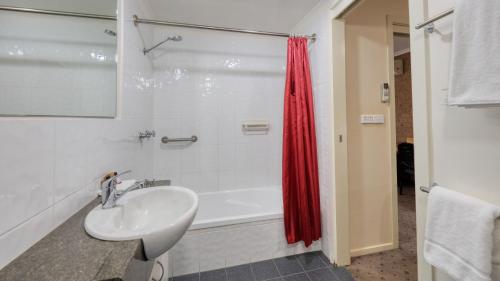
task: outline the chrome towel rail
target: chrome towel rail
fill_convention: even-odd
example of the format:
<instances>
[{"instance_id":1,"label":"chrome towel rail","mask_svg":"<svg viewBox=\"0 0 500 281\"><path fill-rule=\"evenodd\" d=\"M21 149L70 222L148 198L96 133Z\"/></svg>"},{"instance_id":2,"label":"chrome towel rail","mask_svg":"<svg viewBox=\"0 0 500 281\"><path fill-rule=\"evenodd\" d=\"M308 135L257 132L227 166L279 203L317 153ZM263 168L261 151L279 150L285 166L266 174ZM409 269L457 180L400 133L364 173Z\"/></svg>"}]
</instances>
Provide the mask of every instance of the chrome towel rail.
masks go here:
<instances>
[{"instance_id":1,"label":"chrome towel rail","mask_svg":"<svg viewBox=\"0 0 500 281\"><path fill-rule=\"evenodd\" d=\"M437 183L433 183L432 185L428 187L422 186L421 185L419 189L423 192L426 193L431 193L429 192L433 189L432 188L438 185Z\"/></svg>"},{"instance_id":2,"label":"chrome towel rail","mask_svg":"<svg viewBox=\"0 0 500 281\"><path fill-rule=\"evenodd\" d=\"M161 142L165 144L175 142L197 142L198 138L198 137L194 135L188 138L171 138L165 137L167 136L162 137Z\"/></svg>"},{"instance_id":3,"label":"chrome towel rail","mask_svg":"<svg viewBox=\"0 0 500 281\"><path fill-rule=\"evenodd\" d=\"M416 29L420 29L433 23L436 21L441 19L453 13L454 13L454 9L449 9L428 19L423 22L416 25L415 28Z\"/></svg>"}]
</instances>

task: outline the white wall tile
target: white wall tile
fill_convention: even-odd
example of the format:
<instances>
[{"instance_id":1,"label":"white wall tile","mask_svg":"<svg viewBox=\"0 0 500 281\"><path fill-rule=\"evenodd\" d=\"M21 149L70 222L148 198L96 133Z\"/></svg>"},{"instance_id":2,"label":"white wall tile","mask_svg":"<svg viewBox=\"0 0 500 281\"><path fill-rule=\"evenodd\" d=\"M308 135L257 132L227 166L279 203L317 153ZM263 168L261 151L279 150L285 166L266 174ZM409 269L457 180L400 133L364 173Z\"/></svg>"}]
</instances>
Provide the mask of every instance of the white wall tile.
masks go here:
<instances>
[{"instance_id":1,"label":"white wall tile","mask_svg":"<svg viewBox=\"0 0 500 281\"><path fill-rule=\"evenodd\" d=\"M54 226L58 226L64 222L74 214L84 207L90 201L95 198L96 194L96 190L91 186L84 188L80 189L57 202L55 204L53 207L53 220Z\"/></svg>"},{"instance_id":2,"label":"white wall tile","mask_svg":"<svg viewBox=\"0 0 500 281\"><path fill-rule=\"evenodd\" d=\"M273 156L281 153L281 147L273 144L280 143L282 122L282 111L283 103L284 69L286 50L286 41L279 38L262 38L255 36L236 36L232 34L217 33L177 28L157 27L154 31L155 41L159 41L167 34L183 35L183 42L169 42L155 50L151 55L153 59L155 76L154 102L155 128L159 131L180 121L180 131L175 130L170 137L188 137L195 134L200 138L197 143L189 145L162 145L161 149L155 149L155 174L170 175L179 174L178 159L180 153L180 176L184 185L200 192L274 185L281 176L281 169L268 169ZM260 136L251 136L243 134L240 123L245 120L262 120L270 121L272 133Z\"/></svg>"},{"instance_id":3,"label":"white wall tile","mask_svg":"<svg viewBox=\"0 0 500 281\"><path fill-rule=\"evenodd\" d=\"M224 244L224 250L226 254L226 267L236 266L239 265L249 263L251 262L251 256L253 244L254 240L251 232L251 228L243 228L235 228L227 231L229 235L226 235L227 239Z\"/></svg>"},{"instance_id":4,"label":"white wall tile","mask_svg":"<svg viewBox=\"0 0 500 281\"><path fill-rule=\"evenodd\" d=\"M123 60L119 63L119 68L125 68L127 75L123 76L120 84L121 118L114 119L84 118L0 118L0 136L3 140L0 149L0 249L0 269L96 197L99 179L105 172L114 171L134 170L130 177L141 179L153 177L153 141L138 142L137 132L153 128L152 99L152 66L148 58L141 53L139 46L143 46L143 36L130 20L124 23L120 18L118 28ZM80 72L76 75L70 75L66 81L59 81L61 76L49 71L35 79L27 75L26 79L41 86L50 86L55 83L66 83L68 87L77 79L83 81L96 78ZM120 15L139 13L139 4L134 1L126 1L123 7L120 0ZM40 48L36 50L27 50L28 56L33 52L50 52L50 49ZM13 47L0 46L0 56ZM1 76L0 87L4 88L5 79ZM105 81L97 79L95 83L102 86ZM114 86L114 81L106 81L106 83ZM141 32L147 33L147 29L142 28ZM6 95L0 95L0 99L5 99ZM61 106L71 105L64 102ZM39 89L33 92L39 94Z\"/></svg>"},{"instance_id":5,"label":"white wall tile","mask_svg":"<svg viewBox=\"0 0 500 281\"><path fill-rule=\"evenodd\" d=\"M185 235L170 251L170 258L172 266L173 266L171 270L174 276L177 276L199 271L199 262L200 236L196 235Z\"/></svg>"},{"instance_id":6,"label":"white wall tile","mask_svg":"<svg viewBox=\"0 0 500 281\"><path fill-rule=\"evenodd\" d=\"M2 142L0 149L0 201L0 217L0 235L5 233L15 226L25 221L51 206L54 202L53 176L54 172L55 154L54 144L55 140L55 123L51 121L45 122L41 121L0 119L0 135Z\"/></svg>"},{"instance_id":7,"label":"white wall tile","mask_svg":"<svg viewBox=\"0 0 500 281\"><path fill-rule=\"evenodd\" d=\"M251 262L260 261L270 259L274 257L273 244L277 242L273 239L269 239L269 234L275 224L269 223L265 224L257 225L251 227L248 232L251 237L255 242L251 245L250 252ZM284 235L284 233L281 234Z\"/></svg>"},{"instance_id":8,"label":"white wall tile","mask_svg":"<svg viewBox=\"0 0 500 281\"><path fill-rule=\"evenodd\" d=\"M88 148L91 138L89 134L92 130L89 126L89 123L84 120L68 120L55 120L55 125L56 129L55 136L55 156L54 187L54 200L57 202L78 190L82 189L90 183L89 174Z\"/></svg>"},{"instance_id":9,"label":"white wall tile","mask_svg":"<svg viewBox=\"0 0 500 281\"><path fill-rule=\"evenodd\" d=\"M200 271L207 271L220 268L224 268L226 265L226 254L225 247L223 246L229 237L227 237L227 233L223 231L214 231L200 234L200 241L204 241L200 244L199 257Z\"/></svg>"},{"instance_id":10,"label":"white wall tile","mask_svg":"<svg viewBox=\"0 0 500 281\"><path fill-rule=\"evenodd\" d=\"M286 40L172 28L146 26L134 27L132 20L133 13L152 18L152 12L146 0L120 1L119 44L121 49L119 70L120 104L119 119L54 119L50 118L22 119L0 118L0 137L5 140L0 149L0 248L5 249L0 255L0 268L34 243L92 199L98 186L98 178L108 171L133 169L133 178L153 177L172 180L173 185L184 185L198 192L266 186L281 186L281 144ZM209 232L190 233L172 251L169 263L176 275L293 254L306 250L297 245L286 245L282 221L260 225L250 224ZM101 71L98 75L67 68L67 79L61 82L55 70L39 75L27 74L22 84L15 84L5 76L0 76L0 86L5 90L31 83L32 87L19 97L18 105L22 107L25 97L45 99L35 87L70 86L76 83L83 84L82 89L59 105L69 111L78 102L103 110L112 103L108 99L92 104L89 100L89 93L98 93L89 81L102 88L109 82L109 73ZM241 129L241 121L267 119L272 127L268 134L256 136L244 135ZM329 107L317 107L320 149L325 149L328 139ZM0 55L21 51L30 56L42 54L56 56L47 45L32 49L11 45L0 45ZM183 35L184 41L163 45L146 57L140 51L168 33ZM313 66L313 73L319 77L315 82L316 105L329 103L328 87L320 83L327 77ZM160 136L186 137L197 134L200 138L197 143L161 145ZM138 131L153 128L158 132L156 139L139 142L136 138ZM320 167L322 190L328 186L330 167ZM2 91L0 101L14 98L10 92ZM330 149L319 160L329 165ZM314 64L324 58L312 56ZM12 66L12 74L19 70ZM53 106L52 102L40 105Z\"/></svg>"},{"instance_id":11,"label":"white wall tile","mask_svg":"<svg viewBox=\"0 0 500 281\"><path fill-rule=\"evenodd\" d=\"M2 247L2 251L0 251L0 268L2 268L30 247L44 236L48 234L54 227L53 220L53 211L52 207L47 209L31 219L22 223L10 231L0 236L0 244Z\"/></svg>"}]
</instances>

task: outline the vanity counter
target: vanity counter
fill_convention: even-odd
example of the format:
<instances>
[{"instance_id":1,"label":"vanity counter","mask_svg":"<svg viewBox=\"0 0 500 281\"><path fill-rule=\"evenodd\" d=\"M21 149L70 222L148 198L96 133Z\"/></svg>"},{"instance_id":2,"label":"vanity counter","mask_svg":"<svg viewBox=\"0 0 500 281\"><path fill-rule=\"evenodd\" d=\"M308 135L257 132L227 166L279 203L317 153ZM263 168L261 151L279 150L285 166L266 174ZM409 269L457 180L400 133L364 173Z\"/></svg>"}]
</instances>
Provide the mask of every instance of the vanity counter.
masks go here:
<instances>
[{"instance_id":1,"label":"vanity counter","mask_svg":"<svg viewBox=\"0 0 500 281\"><path fill-rule=\"evenodd\" d=\"M14 260L0 271L0 280L5 281L21 280L26 281L98 281L111 280L115 281L126 280L139 280L136 276L146 276L146 269L133 272L142 267L136 265L149 263L144 261L143 247L141 240L120 241L116 242L99 240L91 237L85 232L84 221L87 214L100 202L96 199L82 209Z\"/></svg>"}]
</instances>

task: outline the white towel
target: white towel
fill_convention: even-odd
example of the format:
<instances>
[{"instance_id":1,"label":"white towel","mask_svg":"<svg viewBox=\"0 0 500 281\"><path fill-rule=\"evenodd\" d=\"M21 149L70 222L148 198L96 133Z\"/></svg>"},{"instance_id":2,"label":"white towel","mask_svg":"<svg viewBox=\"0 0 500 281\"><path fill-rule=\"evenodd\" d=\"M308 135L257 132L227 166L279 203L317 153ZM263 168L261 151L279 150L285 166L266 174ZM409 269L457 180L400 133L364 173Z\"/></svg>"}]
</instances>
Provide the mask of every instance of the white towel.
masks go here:
<instances>
[{"instance_id":1,"label":"white towel","mask_svg":"<svg viewBox=\"0 0 500 281\"><path fill-rule=\"evenodd\" d=\"M448 99L448 105L471 106L485 104L500 104L500 28L500 1L496 0L455 0L452 49Z\"/></svg>"},{"instance_id":2,"label":"white towel","mask_svg":"<svg viewBox=\"0 0 500 281\"><path fill-rule=\"evenodd\" d=\"M456 280L465 281L491 281L492 270L495 221L500 215L500 208L496 206L468 196L439 187L435 187L431 190L428 200L428 208L424 247L424 256L427 262L448 274Z\"/></svg>"}]
</instances>

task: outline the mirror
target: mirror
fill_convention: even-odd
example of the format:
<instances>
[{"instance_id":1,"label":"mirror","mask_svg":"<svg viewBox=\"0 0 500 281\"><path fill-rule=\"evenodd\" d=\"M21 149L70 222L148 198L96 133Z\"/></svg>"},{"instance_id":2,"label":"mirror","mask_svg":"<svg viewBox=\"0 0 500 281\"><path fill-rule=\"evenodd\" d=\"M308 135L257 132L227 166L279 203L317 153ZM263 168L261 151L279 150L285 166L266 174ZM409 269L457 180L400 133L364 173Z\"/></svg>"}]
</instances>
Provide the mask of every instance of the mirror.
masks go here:
<instances>
[{"instance_id":1,"label":"mirror","mask_svg":"<svg viewBox=\"0 0 500 281\"><path fill-rule=\"evenodd\" d=\"M116 17L116 0L0 0L0 116L68 116L113 118L116 114L117 87L116 70L116 34L117 30ZM110 16L111 20L92 17L77 17L69 15L54 15L45 11L63 12ZM29 8L31 12L12 9L8 7Z\"/></svg>"}]
</instances>

